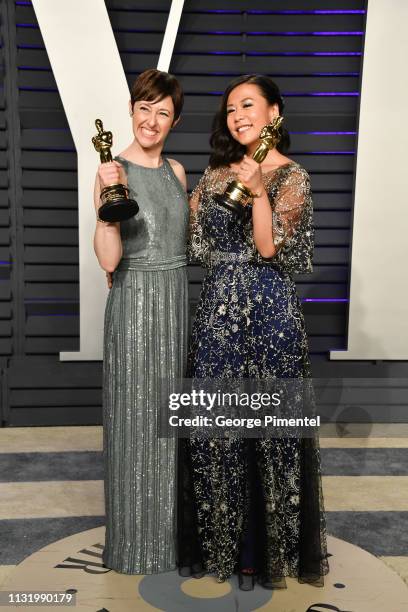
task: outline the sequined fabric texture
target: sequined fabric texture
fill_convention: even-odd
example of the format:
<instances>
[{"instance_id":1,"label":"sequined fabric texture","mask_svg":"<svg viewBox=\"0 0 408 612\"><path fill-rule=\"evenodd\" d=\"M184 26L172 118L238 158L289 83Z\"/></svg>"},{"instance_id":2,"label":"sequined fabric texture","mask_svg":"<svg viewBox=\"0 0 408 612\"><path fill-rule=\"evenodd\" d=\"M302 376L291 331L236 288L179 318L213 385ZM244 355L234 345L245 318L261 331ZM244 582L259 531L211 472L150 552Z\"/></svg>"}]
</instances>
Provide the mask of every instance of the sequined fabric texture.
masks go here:
<instances>
[{"instance_id":1,"label":"sequined fabric texture","mask_svg":"<svg viewBox=\"0 0 408 612\"><path fill-rule=\"evenodd\" d=\"M158 168L146 168L117 157L126 169L131 197L138 201L141 210L137 216L121 224L123 257L114 275L105 310L103 396L106 534L103 562L106 566L122 573L145 574L170 571L175 568L175 552L176 444L174 439L159 438L159 416L163 388L174 377L183 376L185 367L187 334L187 312L186 240L188 221L188 208L186 196L168 161Z\"/></svg>"},{"instance_id":2,"label":"sequined fabric texture","mask_svg":"<svg viewBox=\"0 0 408 612\"><path fill-rule=\"evenodd\" d=\"M190 256L207 268L193 327L189 363L190 376L197 379L278 378L301 379L310 375L307 340L301 307L291 274L311 271L313 246L312 203L308 174L298 164L290 163L263 176L273 212L273 239L279 250L273 259L266 261L257 253L253 240L251 214L242 220L215 203L213 195L222 192L235 175L230 168L207 169L192 196L191 205L193 210L189 248ZM184 573L203 567L223 579L242 568L255 568L262 584L271 588L285 586L285 575L316 584L321 584L323 575L328 572L324 511L321 484L320 454L317 439L276 438L268 439L209 439L197 437L180 444L179 566Z\"/></svg>"}]
</instances>

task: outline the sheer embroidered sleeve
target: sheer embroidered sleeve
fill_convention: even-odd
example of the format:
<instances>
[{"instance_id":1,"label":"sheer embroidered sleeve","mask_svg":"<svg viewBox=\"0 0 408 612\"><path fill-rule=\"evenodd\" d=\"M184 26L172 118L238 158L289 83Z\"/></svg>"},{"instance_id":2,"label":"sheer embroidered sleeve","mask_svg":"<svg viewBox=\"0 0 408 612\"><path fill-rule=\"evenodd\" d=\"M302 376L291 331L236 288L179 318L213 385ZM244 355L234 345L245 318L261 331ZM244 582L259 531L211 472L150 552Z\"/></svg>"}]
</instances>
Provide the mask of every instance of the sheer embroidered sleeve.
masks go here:
<instances>
[{"instance_id":1,"label":"sheer embroidered sleeve","mask_svg":"<svg viewBox=\"0 0 408 612\"><path fill-rule=\"evenodd\" d=\"M199 263L205 267L208 266L210 254L209 244L204 235L202 222L203 208L204 201L206 194L208 178L208 167L192 192L189 200L190 212L189 237L187 247L187 255L189 263Z\"/></svg>"},{"instance_id":2,"label":"sheer embroidered sleeve","mask_svg":"<svg viewBox=\"0 0 408 612\"><path fill-rule=\"evenodd\" d=\"M273 235L274 243L278 250L273 259L285 270L290 273L303 273L312 272L312 263L314 239L313 222L313 206L308 173L297 164L291 164L282 169L277 179L272 181L267 187L273 213Z\"/></svg>"}]
</instances>

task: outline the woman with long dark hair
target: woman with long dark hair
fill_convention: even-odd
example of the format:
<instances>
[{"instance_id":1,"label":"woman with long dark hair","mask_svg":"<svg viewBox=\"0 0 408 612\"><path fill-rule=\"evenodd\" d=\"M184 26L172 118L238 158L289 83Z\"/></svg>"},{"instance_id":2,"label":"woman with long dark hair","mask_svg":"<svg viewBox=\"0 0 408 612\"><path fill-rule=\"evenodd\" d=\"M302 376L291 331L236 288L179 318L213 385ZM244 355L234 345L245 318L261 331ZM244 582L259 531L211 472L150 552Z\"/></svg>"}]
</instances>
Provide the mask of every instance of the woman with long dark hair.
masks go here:
<instances>
[{"instance_id":1,"label":"woman with long dark hair","mask_svg":"<svg viewBox=\"0 0 408 612\"><path fill-rule=\"evenodd\" d=\"M176 446L174 438L160 437L160 416L162 408L162 397L173 379L184 375L187 343L187 313L186 243L188 220L185 169L176 161L162 156L164 141L178 121L183 104L183 92L176 78L168 73L152 69L141 74L132 86L129 107L133 137L129 145L113 162L100 164L95 184L95 206L97 213L100 205L100 189L118 183L127 184L132 198L137 199L140 209L137 216L120 223L104 223L98 216L94 242L96 254L101 266L113 279L106 306L104 333L103 402L106 532L103 560L105 566L124 574L149 574L169 571L176 568Z\"/></svg>"},{"instance_id":2,"label":"woman with long dark hair","mask_svg":"<svg viewBox=\"0 0 408 612\"><path fill-rule=\"evenodd\" d=\"M312 203L308 173L285 155L290 137L285 130L277 147L270 150L261 165L252 159L262 128L283 113L283 101L278 88L267 76L250 75L238 78L227 87L214 122L210 163L191 197L192 221L190 248L193 257L207 269L193 327L188 373L194 379L293 379L302 381L310 376L307 340L303 317L292 274L311 272L313 246ZM283 437L255 439L239 437L210 439L198 436L180 445L179 565L181 575L200 575L201 570L215 573L219 581L225 580L234 572L238 572L240 589L252 589L256 579L267 588L285 588L285 576L297 577L301 581L321 586L328 569L318 441L314 438ZM253 203L241 219L219 206L214 198L232 179L239 179L254 195Z\"/></svg>"}]
</instances>

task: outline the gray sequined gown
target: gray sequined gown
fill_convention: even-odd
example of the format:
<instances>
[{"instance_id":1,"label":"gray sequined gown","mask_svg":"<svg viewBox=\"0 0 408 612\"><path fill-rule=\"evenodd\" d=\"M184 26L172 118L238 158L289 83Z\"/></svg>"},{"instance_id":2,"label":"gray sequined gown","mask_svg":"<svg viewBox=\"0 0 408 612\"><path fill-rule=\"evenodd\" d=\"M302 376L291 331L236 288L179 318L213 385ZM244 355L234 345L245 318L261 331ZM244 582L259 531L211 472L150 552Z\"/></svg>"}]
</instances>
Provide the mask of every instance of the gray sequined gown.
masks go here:
<instances>
[{"instance_id":1,"label":"gray sequined gown","mask_svg":"<svg viewBox=\"0 0 408 612\"><path fill-rule=\"evenodd\" d=\"M164 572L175 568L175 552L176 444L174 439L159 438L160 395L167 380L184 375L187 335L187 284L185 248L188 219L188 207L186 195L167 160L158 168L147 168L118 157L127 172L130 195L138 201L140 211L136 217L121 223L123 257L113 277L113 285L108 297L105 314L103 396L106 533L103 561L106 566L122 573L137 574Z\"/></svg>"}]
</instances>

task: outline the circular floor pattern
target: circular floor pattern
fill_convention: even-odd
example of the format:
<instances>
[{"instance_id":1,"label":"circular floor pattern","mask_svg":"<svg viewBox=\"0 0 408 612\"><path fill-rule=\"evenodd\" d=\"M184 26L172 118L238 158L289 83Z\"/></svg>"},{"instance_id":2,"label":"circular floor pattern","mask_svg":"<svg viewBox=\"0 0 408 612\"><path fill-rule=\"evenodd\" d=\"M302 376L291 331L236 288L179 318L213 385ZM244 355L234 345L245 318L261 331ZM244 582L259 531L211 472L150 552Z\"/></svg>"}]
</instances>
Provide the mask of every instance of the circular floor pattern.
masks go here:
<instances>
[{"instance_id":1,"label":"circular floor pattern","mask_svg":"<svg viewBox=\"0 0 408 612\"><path fill-rule=\"evenodd\" d=\"M121 575L104 567L101 560L104 538L104 528L100 527L65 538L47 546L28 557L15 568L0 591L76 591L76 607L36 607L18 606L18 610L27 611L45 609L49 612L73 609L77 612L140 612L160 610L167 612L251 612L255 611L266 612L403 612L408 609L408 588L400 577L373 555L353 545L333 537L328 538L330 573L325 579L325 586L321 588L300 584L294 579L287 579L288 588L284 590L268 591L258 586L251 593L239 591L235 576L224 584L218 584L214 578L206 577L199 580L179 577L177 572L145 576ZM16 611L17 607L2 607L1 610Z\"/></svg>"}]
</instances>

